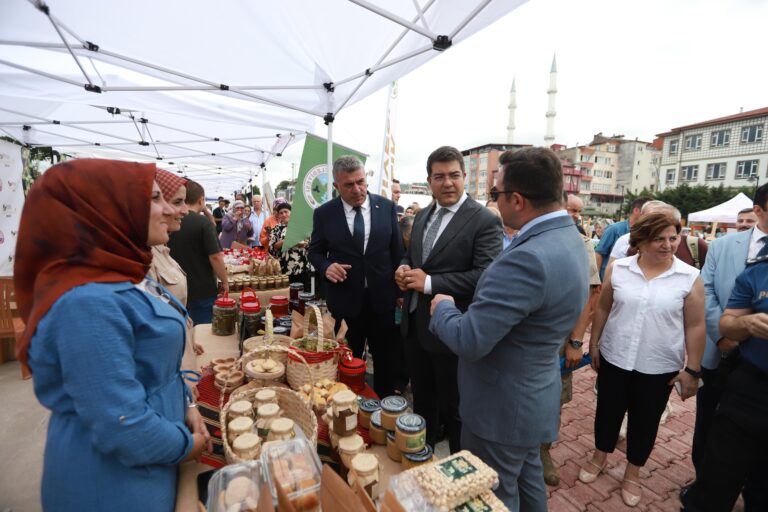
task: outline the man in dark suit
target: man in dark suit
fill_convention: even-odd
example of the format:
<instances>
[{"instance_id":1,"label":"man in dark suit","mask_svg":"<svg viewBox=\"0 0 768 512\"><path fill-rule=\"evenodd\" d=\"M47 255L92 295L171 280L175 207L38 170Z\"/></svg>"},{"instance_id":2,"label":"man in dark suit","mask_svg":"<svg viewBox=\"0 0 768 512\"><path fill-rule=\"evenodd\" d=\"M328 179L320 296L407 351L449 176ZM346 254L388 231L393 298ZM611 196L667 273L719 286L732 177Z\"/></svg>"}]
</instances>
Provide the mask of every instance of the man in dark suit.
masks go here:
<instances>
[{"instance_id":1,"label":"man in dark suit","mask_svg":"<svg viewBox=\"0 0 768 512\"><path fill-rule=\"evenodd\" d=\"M502 176L493 195L498 204L505 225L519 230L509 245L484 273L478 283L473 302L464 314L457 308L452 297L438 293L433 300L430 328L459 358L459 386L463 424L461 440L463 448L470 450L499 473L500 484L495 493L511 511L547 512L547 496L540 457L540 444L553 442L558 434L561 384L559 352L564 340L572 330L587 300L589 282L587 256L582 239L562 205L563 175L559 159L550 149L527 148L516 152L506 152L501 156Z\"/></svg>"},{"instance_id":2,"label":"man in dark suit","mask_svg":"<svg viewBox=\"0 0 768 512\"><path fill-rule=\"evenodd\" d=\"M457 379L458 357L428 330L430 302L436 293L453 295L461 311L467 311L480 276L502 250L502 226L497 217L489 210L467 196L464 190L465 169L461 153L456 148L445 146L434 151L427 159L427 177L435 201L416 216L412 230L410 247L396 274L396 279L401 290L406 291L401 325L414 398L414 410L427 420L427 442L436 443L443 423L452 453L460 449L461 421L458 408L459 398Z\"/></svg>"},{"instance_id":3,"label":"man in dark suit","mask_svg":"<svg viewBox=\"0 0 768 512\"><path fill-rule=\"evenodd\" d=\"M346 321L348 328L347 339L356 357L363 357L366 340L374 360L374 389L379 396L384 397L393 394L393 371L388 336L394 328L395 308L398 293L393 276L403 254L402 242L397 221L396 208L393 202L380 196L368 193L363 165L356 157L344 156L335 161L333 167L333 185L339 196L317 208L314 213L312 234L309 249L309 259L319 274L327 280L327 305L337 322Z\"/></svg>"}]
</instances>

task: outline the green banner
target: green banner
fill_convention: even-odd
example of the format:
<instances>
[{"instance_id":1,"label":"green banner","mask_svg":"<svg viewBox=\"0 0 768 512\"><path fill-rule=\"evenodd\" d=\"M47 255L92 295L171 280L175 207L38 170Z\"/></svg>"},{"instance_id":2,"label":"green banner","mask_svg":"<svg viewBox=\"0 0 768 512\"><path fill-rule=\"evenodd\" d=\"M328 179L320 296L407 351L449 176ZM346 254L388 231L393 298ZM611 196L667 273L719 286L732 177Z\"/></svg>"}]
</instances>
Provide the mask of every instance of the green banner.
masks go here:
<instances>
[{"instance_id":1,"label":"green banner","mask_svg":"<svg viewBox=\"0 0 768 512\"><path fill-rule=\"evenodd\" d=\"M305 140L292 206L291 216L282 249L283 252L299 243L308 239L311 234L314 209L330 199L328 196L327 139L308 134ZM347 155L356 156L365 164L367 155L333 143L333 159Z\"/></svg>"}]
</instances>

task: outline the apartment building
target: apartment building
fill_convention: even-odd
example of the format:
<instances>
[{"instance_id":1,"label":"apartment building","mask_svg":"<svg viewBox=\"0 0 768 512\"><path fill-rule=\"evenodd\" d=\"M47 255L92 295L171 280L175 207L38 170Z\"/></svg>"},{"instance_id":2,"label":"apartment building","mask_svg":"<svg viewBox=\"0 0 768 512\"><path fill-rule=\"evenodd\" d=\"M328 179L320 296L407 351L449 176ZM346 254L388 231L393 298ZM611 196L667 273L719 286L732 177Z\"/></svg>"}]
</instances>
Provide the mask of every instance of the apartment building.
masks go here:
<instances>
[{"instance_id":1,"label":"apartment building","mask_svg":"<svg viewBox=\"0 0 768 512\"><path fill-rule=\"evenodd\" d=\"M487 201L499 167L499 156L506 151L513 151L532 146L528 144L486 144L462 151L466 171L465 190L471 197L479 201Z\"/></svg>"},{"instance_id":2,"label":"apartment building","mask_svg":"<svg viewBox=\"0 0 768 512\"><path fill-rule=\"evenodd\" d=\"M765 132L768 119L768 107L758 109L680 127L658 135L663 141L659 187L661 191L681 184L714 186L741 187L764 182L768 176L768 139Z\"/></svg>"}]
</instances>

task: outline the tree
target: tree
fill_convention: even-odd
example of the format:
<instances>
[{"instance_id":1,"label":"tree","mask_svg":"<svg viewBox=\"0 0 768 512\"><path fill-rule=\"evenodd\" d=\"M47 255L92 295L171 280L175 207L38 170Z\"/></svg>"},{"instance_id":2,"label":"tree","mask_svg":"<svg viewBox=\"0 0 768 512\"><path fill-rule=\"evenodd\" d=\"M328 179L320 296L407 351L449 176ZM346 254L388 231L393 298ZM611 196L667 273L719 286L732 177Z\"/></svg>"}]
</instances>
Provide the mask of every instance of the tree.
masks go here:
<instances>
[{"instance_id":1,"label":"tree","mask_svg":"<svg viewBox=\"0 0 768 512\"><path fill-rule=\"evenodd\" d=\"M276 186L275 191L282 190L287 190L287 189L290 185L291 184L289 180L283 180Z\"/></svg>"},{"instance_id":2,"label":"tree","mask_svg":"<svg viewBox=\"0 0 768 512\"><path fill-rule=\"evenodd\" d=\"M637 194L629 192L625 193L625 201L622 211L624 215L629 215L632 201L640 197L649 197L673 205L679 209L683 218L687 218L690 213L710 208L724 202L742 192L751 198L754 191L753 187L724 187L722 183L717 187L708 187L704 185L689 186L686 182L677 187L667 189L661 192L652 193L646 189Z\"/></svg>"},{"instance_id":3,"label":"tree","mask_svg":"<svg viewBox=\"0 0 768 512\"><path fill-rule=\"evenodd\" d=\"M252 185L252 196L261 195L261 193L260 188L256 185Z\"/></svg>"}]
</instances>

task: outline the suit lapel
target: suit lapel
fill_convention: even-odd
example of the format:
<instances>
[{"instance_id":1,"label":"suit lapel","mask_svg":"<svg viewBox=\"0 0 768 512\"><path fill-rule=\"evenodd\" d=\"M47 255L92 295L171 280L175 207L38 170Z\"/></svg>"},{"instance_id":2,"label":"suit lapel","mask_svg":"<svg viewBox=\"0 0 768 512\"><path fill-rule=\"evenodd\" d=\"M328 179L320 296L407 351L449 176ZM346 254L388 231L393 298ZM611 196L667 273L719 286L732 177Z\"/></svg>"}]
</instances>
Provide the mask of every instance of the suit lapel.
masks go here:
<instances>
[{"instance_id":1,"label":"suit lapel","mask_svg":"<svg viewBox=\"0 0 768 512\"><path fill-rule=\"evenodd\" d=\"M336 217L336 221L331 223L331 225L337 225L343 226L344 236L350 246L354 246L354 240L348 226L346 214L343 204L339 196L335 200L334 209L336 211L332 214Z\"/></svg>"},{"instance_id":2,"label":"suit lapel","mask_svg":"<svg viewBox=\"0 0 768 512\"><path fill-rule=\"evenodd\" d=\"M748 236L739 238L736 242L734 248L735 254L735 258L733 258L734 268L734 275L738 276L746 267L746 263L749 253L749 249L754 228L754 227L747 232Z\"/></svg>"},{"instance_id":3,"label":"suit lapel","mask_svg":"<svg viewBox=\"0 0 768 512\"><path fill-rule=\"evenodd\" d=\"M467 198L457 212L453 216L436 241L429 254L427 261L432 260L457 235L472 216L476 213L476 207L471 203L472 199L468 197Z\"/></svg>"}]
</instances>

